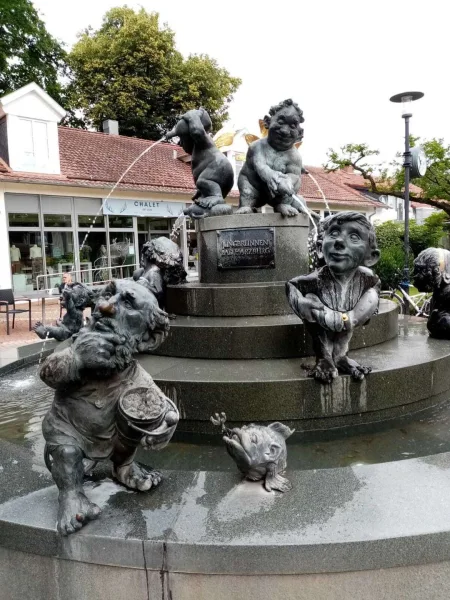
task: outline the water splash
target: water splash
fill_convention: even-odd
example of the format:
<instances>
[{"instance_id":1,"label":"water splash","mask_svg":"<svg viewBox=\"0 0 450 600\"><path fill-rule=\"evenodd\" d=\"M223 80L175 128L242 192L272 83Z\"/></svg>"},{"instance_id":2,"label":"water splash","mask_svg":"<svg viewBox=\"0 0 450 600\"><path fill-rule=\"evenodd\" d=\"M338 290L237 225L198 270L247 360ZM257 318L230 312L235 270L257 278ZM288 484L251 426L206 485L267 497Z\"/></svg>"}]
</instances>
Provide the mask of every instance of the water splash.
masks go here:
<instances>
[{"instance_id":1,"label":"water splash","mask_svg":"<svg viewBox=\"0 0 450 600\"><path fill-rule=\"evenodd\" d=\"M326 197L322 189L317 181L314 177L309 171L308 174L308 175L312 180L315 184L319 191L322 196L323 199L326 206L327 211L330 213L331 213L331 211Z\"/></svg>"},{"instance_id":2,"label":"water splash","mask_svg":"<svg viewBox=\"0 0 450 600\"><path fill-rule=\"evenodd\" d=\"M317 239L318 233L318 231L316 223L314 219L312 211L309 210L302 198L295 194L293 194L293 198L299 202L302 206L304 211L307 215L313 227L314 234L314 238ZM320 216L315 213L316 217Z\"/></svg>"},{"instance_id":3,"label":"water splash","mask_svg":"<svg viewBox=\"0 0 450 600\"><path fill-rule=\"evenodd\" d=\"M41 350L39 357L37 368L37 373L39 374L40 367L42 362L46 344L49 338L49 331L47 331L46 336L43 342Z\"/></svg>"},{"instance_id":4,"label":"water splash","mask_svg":"<svg viewBox=\"0 0 450 600\"><path fill-rule=\"evenodd\" d=\"M173 225L172 230L170 234L170 240L174 240L178 237L179 233L182 228L183 224L186 220L186 215L182 212L181 212L176 219Z\"/></svg>"},{"instance_id":5,"label":"water splash","mask_svg":"<svg viewBox=\"0 0 450 600\"><path fill-rule=\"evenodd\" d=\"M92 230L95 225L96 221L103 209L103 206L111 196L114 192L123 179L139 160L153 148L157 145L164 141L166 136L163 137L149 146L142 152L133 161L122 174L115 184L113 186L104 200L99 210L95 216L92 223L89 228L88 232L86 234L79 250L80 257L82 252L87 241L88 237Z\"/></svg>"}]
</instances>

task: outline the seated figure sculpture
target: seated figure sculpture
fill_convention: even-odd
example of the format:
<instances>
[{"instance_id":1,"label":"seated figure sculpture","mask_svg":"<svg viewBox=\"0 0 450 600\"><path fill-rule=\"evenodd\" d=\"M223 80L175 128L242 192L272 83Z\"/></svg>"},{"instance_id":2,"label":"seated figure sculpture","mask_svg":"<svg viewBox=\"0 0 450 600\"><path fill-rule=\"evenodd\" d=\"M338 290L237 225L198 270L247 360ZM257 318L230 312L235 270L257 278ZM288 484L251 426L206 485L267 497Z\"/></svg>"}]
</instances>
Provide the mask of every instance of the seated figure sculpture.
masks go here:
<instances>
[{"instance_id":1,"label":"seated figure sculpture","mask_svg":"<svg viewBox=\"0 0 450 600\"><path fill-rule=\"evenodd\" d=\"M238 184L240 195L240 203L237 213L244 214L256 212L267 203L284 216L290 217L306 212L302 202L295 198L301 184L302 162L301 157L295 146L303 137L303 129L300 124L304 122L303 111L292 100L288 99L270 108L269 115L264 117L264 122L268 131L268 136L258 140L251 144L248 150L245 163L238 178Z\"/></svg>"},{"instance_id":2,"label":"seated figure sculpture","mask_svg":"<svg viewBox=\"0 0 450 600\"><path fill-rule=\"evenodd\" d=\"M183 212L190 217L197 218L232 214L232 207L227 205L224 200L231 190L234 182L234 173L230 162L220 151L209 134L212 124L210 117L204 109L191 110L184 114L173 130L166 135L167 140L177 136L180 138L180 144L186 153L192 155L192 171L197 190L192 199L194 203Z\"/></svg>"},{"instance_id":3,"label":"seated figure sculpture","mask_svg":"<svg viewBox=\"0 0 450 600\"><path fill-rule=\"evenodd\" d=\"M168 332L168 317L160 308L154 296L148 289L146 281L117 280L110 283L103 289L87 326L83 328L70 346L54 353L45 360L40 371L41 380L56 390L53 403L43 422L43 433L46 443L46 463L59 490L58 531L63 535L72 534L100 514L100 508L88 500L83 490L84 459L96 461L110 458L113 464L113 475L118 482L133 490L146 491L161 483L161 473L145 469L133 461L139 444L148 449L158 449L165 446L171 438L178 421L178 410L156 385L151 377L132 356L137 352L151 352L164 340ZM156 430L135 440L123 436L118 425L118 405L124 394L136 390L148 391L152 405L160 410L161 420Z\"/></svg>"},{"instance_id":4,"label":"seated figure sculpture","mask_svg":"<svg viewBox=\"0 0 450 600\"><path fill-rule=\"evenodd\" d=\"M319 252L324 258L325 266L312 273L294 278L286 284L287 297L292 309L303 321L313 340L313 345L316 356L316 365L308 374L325 383L330 383L339 373L351 375L355 380L362 380L371 369L361 365L347 356L349 343L355 327L365 324L378 309L380 280L370 269L378 260L380 256L373 227L364 215L354 212L340 212L327 219L323 224L322 238L319 243Z\"/></svg>"},{"instance_id":5,"label":"seated figure sculpture","mask_svg":"<svg viewBox=\"0 0 450 600\"><path fill-rule=\"evenodd\" d=\"M66 309L66 313L61 320L58 320L56 326L46 326L39 321L36 322L33 329L38 336L42 339L49 338L53 338L59 341L64 341L81 330L84 320L83 311L88 307L93 308L95 303L95 294L84 285L80 283L67 283L61 293L61 306Z\"/></svg>"},{"instance_id":6,"label":"seated figure sculpture","mask_svg":"<svg viewBox=\"0 0 450 600\"><path fill-rule=\"evenodd\" d=\"M420 253L414 261L414 269L413 280L414 284L420 292L432 292L429 317L427 323L427 327L431 337L442 339L450 339L450 251L439 248L428 248Z\"/></svg>"},{"instance_id":7,"label":"seated figure sculpture","mask_svg":"<svg viewBox=\"0 0 450 600\"><path fill-rule=\"evenodd\" d=\"M133 279L137 281L142 277L148 282L149 288L157 298L160 308L165 309L165 300L166 288L168 284L176 284L185 283L187 274L183 265L183 256L177 244L166 237L160 237L145 243L142 249L140 264L140 268L133 273Z\"/></svg>"}]
</instances>

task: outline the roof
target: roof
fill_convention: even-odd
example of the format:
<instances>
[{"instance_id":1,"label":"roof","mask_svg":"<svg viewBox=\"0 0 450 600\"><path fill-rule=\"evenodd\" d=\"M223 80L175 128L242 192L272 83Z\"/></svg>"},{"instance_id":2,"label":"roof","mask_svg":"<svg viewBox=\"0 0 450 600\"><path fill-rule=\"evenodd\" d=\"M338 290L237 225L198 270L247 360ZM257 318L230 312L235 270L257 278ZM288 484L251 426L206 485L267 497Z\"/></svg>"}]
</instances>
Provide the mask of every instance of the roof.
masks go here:
<instances>
[{"instance_id":1,"label":"roof","mask_svg":"<svg viewBox=\"0 0 450 600\"><path fill-rule=\"evenodd\" d=\"M31 93L35 94L56 113L58 121L66 116L66 111L46 92L37 84L34 82L30 82L30 83L0 98L0 112L8 113L9 111L8 106L23 97Z\"/></svg>"},{"instance_id":2,"label":"roof","mask_svg":"<svg viewBox=\"0 0 450 600\"><path fill-rule=\"evenodd\" d=\"M0 170L0 180L17 182L98 188L112 187L140 154L148 150L124 176L117 188L123 190L192 195L195 191L190 165L178 159L185 155L182 147L166 142L159 143L150 149L156 142L141 139L65 127L58 127L61 175L40 174ZM334 173L328 173L321 167L308 167L309 171L323 191L326 198L334 204L372 206L378 205L338 179ZM302 178L301 194L308 200L324 204L323 196L311 177L305 174ZM231 191L230 197L238 197L238 191Z\"/></svg>"}]
</instances>

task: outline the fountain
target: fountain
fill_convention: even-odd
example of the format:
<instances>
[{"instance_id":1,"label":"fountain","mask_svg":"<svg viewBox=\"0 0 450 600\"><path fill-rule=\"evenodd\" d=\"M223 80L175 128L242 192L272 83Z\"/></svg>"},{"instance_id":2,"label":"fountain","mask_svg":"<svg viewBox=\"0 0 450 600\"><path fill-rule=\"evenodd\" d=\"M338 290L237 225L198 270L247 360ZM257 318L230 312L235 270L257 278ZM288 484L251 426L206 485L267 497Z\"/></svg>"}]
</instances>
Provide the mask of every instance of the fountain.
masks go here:
<instances>
[{"instance_id":1,"label":"fountain","mask_svg":"<svg viewBox=\"0 0 450 600\"><path fill-rule=\"evenodd\" d=\"M58 492L45 465L41 421L53 402L53 392L35 374L41 343L20 351L18 360L2 368L0 382L0 479L0 587L8 600L30 597L105 600L112 598L172 600L246 599L259 595L306 600L398 598L408 600L447 600L450 580L450 517L446 502L450 487L450 341L429 336L424 322L398 316L395 304L383 300L368 324L352 329L349 358L373 369L362 378L344 374L319 382L307 376L315 355L308 317L304 322L293 313L285 292L286 282L292 280L301 294L309 268L308 248L309 226L307 214L284 215L278 212L207 216L198 221L199 281L166 284L163 302L165 310L176 315L164 343L154 343L152 353L138 355L139 369L148 374L181 417L171 443L160 453L137 450L137 463L162 472L165 482L150 492L133 491L118 483L105 463L83 465L89 473L83 494L103 511L101 517L65 538L56 529ZM227 431L235 429L247 444L263 431L288 438L285 493L266 490L260 481L244 481L227 453L215 426L224 422L227 414ZM45 354L51 355L43 367L82 343L50 342ZM265 487L272 488L272 475L279 477L285 464L284 445L275 437L282 450L274 472L263 471ZM377 289L370 263L361 266L370 292ZM150 261L129 285L146 285L138 277L154 276ZM317 324L330 331L331 315L317 316ZM242 473L253 476L248 455ZM320 227L319 244L325 240L327 224ZM371 304L363 319L373 313ZM376 247L369 244L373 260Z\"/></svg>"}]
</instances>

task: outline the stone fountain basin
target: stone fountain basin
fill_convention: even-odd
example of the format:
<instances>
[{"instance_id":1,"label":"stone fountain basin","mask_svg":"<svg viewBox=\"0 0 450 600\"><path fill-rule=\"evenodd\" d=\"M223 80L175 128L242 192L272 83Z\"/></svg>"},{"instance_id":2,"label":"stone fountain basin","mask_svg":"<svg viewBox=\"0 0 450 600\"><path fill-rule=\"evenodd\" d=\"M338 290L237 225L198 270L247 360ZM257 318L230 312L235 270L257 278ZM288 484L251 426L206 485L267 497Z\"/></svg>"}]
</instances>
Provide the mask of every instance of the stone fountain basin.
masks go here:
<instances>
[{"instance_id":1,"label":"stone fountain basin","mask_svg":"<svg viewBox=\"0 0 450 600\"><path fill-rule=\"evenodd\" d=\"M18 464L11 463L11 449L2 443L0 453L4 470L1 475L9 487L3 487L0 509L0 584L5 600L33 597L37 600L65 600L125 598L129 600L192 600L249 598L264 591L274 598L319 600L361 598L372 600L383 598L447 600L450 581L450 513L447 500L450 492L450 453L391 463L288 473L295 489L289 494L266 493L258 482L242 482L238 473L199 471L169 471L161 488L149 493L129 493L109 479L86 484L89 497L103 507L102 517L71 537L62 539L55 531L57 491L46 474L36 472L28 453L13 452Z\"/></svg>"},{"instance_id":2,"label":"stone fountain basin","mask_svg":"<svg viewBox=\"0 0 450 600\"><path fill-rule=\"evenodd\" d=\"M202 469L166 470L162 487L149 493L131 493L112 481L106 464L86 485L88 496L104 508L101 518L70 538L61 538L56 531L57 492L39 454L36 458L29 449L0 439L0 597L9 600L31 598L38 600L109 600L114 597L130 600L246 600L260 594L278 600L333 600L394 598L400 600L448 600L450 577L450 452L401 461L297 471L291 463L287 474L295 489L286 495L265 492L260 483L242 482L238 472ZM438 351L422 330L414 333L422 339L420 348L407 339L415 365L428 365L428 373L434 372L431 384L449 388L448 366L450 343L442 342ZM30 349L4 367L9 370L37 358ZM392 358L386 352L383 358L386 370ZM425 383L425 370L416 382ZM394 393L402 393L393 381Z\"/></svg>"}]
</instances>

